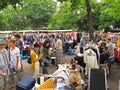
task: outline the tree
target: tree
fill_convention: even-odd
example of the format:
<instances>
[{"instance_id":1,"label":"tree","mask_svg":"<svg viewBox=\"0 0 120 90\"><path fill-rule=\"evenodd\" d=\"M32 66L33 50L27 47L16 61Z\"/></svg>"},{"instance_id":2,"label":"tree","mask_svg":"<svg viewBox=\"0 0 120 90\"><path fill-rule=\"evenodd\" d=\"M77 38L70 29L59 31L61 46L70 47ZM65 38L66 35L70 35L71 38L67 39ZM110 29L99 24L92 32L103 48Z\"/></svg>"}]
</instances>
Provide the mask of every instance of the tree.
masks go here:
<instances>
[{"instance_id":1,"label":"tree","mask_svg":"<svg viewBox=\"0 0 120 90\"><path fill-rule=\"evenodd\" d=\"M0 14L0 30L2 30L2 31L7 29L8 24L7 23L6 15L4 14Z\"/></svg>"},{"instance_id":2,"label":"tree","mask_svg":"<svg viewBox=\"0 0 120 90\"><path fill-rule=\"evenodd\" d=\"M99 26L101 25L100 22L101 8L103 7L101 3L95 2L97 3L93 2L92 4L93 18L94 25L93 25L95 30L99 30L100 29Z\"/></svg>"},{"instance_id":3,"label":"tree","mask_svg":"<svg viewBox=\"0 0 120 90\"><path fill-rule=\"evenodd\" d=\"M49 20L52 16L53 14L56 10L56 3L52 0L22 0L21 5L17 5L17 6L15 9L14 7L10 5L5 8L1 11L2 13L1 12L2 17L6 16L5 18L1 18L2 20L1 19L0 23L3 25L4 23L4 26L5 27L9 30L18 30L33 29L46 29L43 27L46 27ZM7 29L0 27L1 30L5 30ZM1 21L4 20L5 19L6 24Z\"/></svg>"},{"instance_id":4,"label":"tree","mask_svg":"<svg viewBox=\"0 0 120 90\"><path fill-rule=\"evenodd\" d=\"M26 18L22 17L19 11L20 11L17 6L16 10L12 7L14 6L9 6L5 8L2 10L2 11L1 15L5 17L1 19L3 20L1 21L5 21L4 28L1 28L0 26L0 30L22 30L26 28L26 27L30 25L29 21L30 22L31 21L24 19Z\"/></svg>"},{"instance_id":5,"label":"tree","mask_svg":"<svg viewBox=\"0 0 120 90\"><path fill-rule=\"evenodd\" d=\"M120 12L119 14L120 10L119 8L120 6L119 2L120 4L120 0L114 0L114 2L111 0L102 0L101 5L102 5L101 10L100 20L100 24L99 28L101 29L106 27L110 27L111 25L115 26L119 24L120 24Z\"/></svg>"},{"instance_id":6,"label":"tree","mask_svg":"<svg viewBox=\"0 0 120 90\"><path fill-rule=\"evenodd\" d=\"M85 3L88 17L88 29L90 36L91 39L94 39L94 35L93 31L94 33L93 23L92 19L93 21L91 8L90 1L91 0L84 0L86 1L80 0L70 0L71 4L71 8L74 10L78 9L76 10L80 9L81 4L80 6L81 3ZM61 2L67 1L68 0L57 0Z\"/></svg>"},{"instance_id":7,"label":"tree","mask_svg":"<svg viewBox=\"0 0 120 90\"><path fill-rule=\"evenodd\" d=\"M94 33L93 22L92 12L91 9L90 0L86 0L86 4L88 16L88 28L90 37L93 41L94 37Z\"/></svg>"},{"instance_id":8,"label":"tree","mask_svg":"<svg viewBox=\"0 0 120 90\"><path fill-rule=\"evenodd\" d=\"M82 31L88 31L88 28L91 26L89 25L94 26L95 29L96 30L100 30L106 27L110 27L112 24L116 29L116 27L120 27L120 8L119 10L120 4L120 0L114 0L114 2L113 2L110 0L102 0L102 2L96 2L96 0L89 0L91 2L87 2L88 0L58 0L62 2L59 9L60 10L56 10L56 2L53 2L53 0L21 0L21 2L17 4L12 5L8 4L8 1L12 2L13 0L5 0L4 1L0 0L0 5L3 5L3 2L7 2L7 6L3 9L3 7L1 8L0 17L0 26L1 24L0 30L16 30L35 29L70 29ZM89 16L93 16L92 20L90 21L88 17L88 15L89 11L87 7L89 6L88 3L92 4L91 5L91 10L93 14ZM94 22L93 24L88 24L88 19L89 21L89 23ZM89 31L92 32L93 35L93 31L90 31L91 30L95 30L93 29L89 29ZM14 0L15 1L15 2L18 0ZM91 35L91 37L94 36L92 35Z\"/></svg>"},{"instance_id":9,"label":"tree","mask_svg":"<svg viewBox=\"0 0 120 90\"><path fill-rule=\"evenodd\" d=\"M60 7L59 11L56 12L52 17L49 22L47 29L76 29L77 28L76 21L77 23L77 18L73 13L72 11L71 13L70 6L70 2L65 2L61 4Z\"/></svg>"},{"instance_id":10,"label":"tree","mask_svg":"<svg viewBox=\"0 0 120 90\"><path fill-rule=\"evenodd\" d=\"M20 4L21 0L0 0L0 10L1 10L5 8L10 5L11 5L15 8L16 8L16 4Z\"/></svg>"},{"instance_id":11,"label":"tree","mask_svg":"<svg viewBox=\"0 0 120 90\"><path fill-rule=\"evenodd\" d=\"M53 14L56 10L56 3L52 0L26 0L23 2L23 6L20 12L21 12L21 14L24 18L25 16L27 20L28 18L32 23L33 29L46 29L44 27L48 26L47 25L47 23L52 16Z\"/></svg>"}]
</instances>

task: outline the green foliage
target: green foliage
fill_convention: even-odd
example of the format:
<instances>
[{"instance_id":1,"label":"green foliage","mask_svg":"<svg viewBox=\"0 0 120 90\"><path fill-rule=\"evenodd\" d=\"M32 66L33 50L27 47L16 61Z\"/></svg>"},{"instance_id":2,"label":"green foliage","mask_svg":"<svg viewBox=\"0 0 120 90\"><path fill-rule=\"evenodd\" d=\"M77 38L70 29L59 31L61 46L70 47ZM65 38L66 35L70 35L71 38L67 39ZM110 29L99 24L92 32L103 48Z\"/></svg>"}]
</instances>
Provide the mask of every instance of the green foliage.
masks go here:
<instances>
[{"instance_id":1,"label":"green foliage","mask_svg":"<svg viewBox=\"0 0 120 90\"><path fill-rule=\"evenodd\" d=\"M0 0L0 27L1 25L0 30L16 30L35 29L70 29L79 30L83 31L88 30L88 20L86 8L86 4L85 1L87 0L57 0L61 2L59 8L56 8L56 2L55 2L52 0ZM90 0L90 2L93 14L93 23L95 30L100 30L111 25L115 26L116 25L120 23L120 8L119 10L120 4L120 0L111 0L101 0L101 2L96 2L96 0Z\"/></svg>"},{"instance_id":2,"label":"green foliage","mask_svg":"<svg viewBox=\"0 0 120 90\"><path fill-rule=\"evenodd\" d=\"M102 1L98 3L98 2L95 1L97 0L90 0L91 5L92 7L93 17L93 21L95 30L104 29L102 28L109 27L111 25L115 25L120 23L120 12L119 14L120 10L119 8L120 6L120 0L114 0L114 2L111 0L100 0ZM70 1L71 3L71 5L72 11L77 12L79 10L80 10L80 14L78 15L77 16L78 21L77 22L78 27L79 25L79 30L87 30L88 26L87 19L87 15L85 3L85 0L58 0L62 2L65 1L63 2Z\"/></svg>"},{"instance_id":3,"label":"green foliage","mask_svg":"<svg viewBox=\"0 0 120 90\"><path fill-rule=\"evenodd\" d=\"M120 22L120 12L119 14L120 10L119 8L120 6L119 2L120 4L120 0L114 0L114 2L111 0L102 0L101 4L100 13L100 19L99 28L101 29L107 27L111 26L109 25L113 25L120 24L117 22Z\"/></svg>"},{"instance_id":4,"label":"green foliage","mask_svg":"<svg viewBox=\"0 0 120 90\"><path fill-rule=\"evenodd\" d=\"M70 7L70 2L65 2L61 4L60 9L59 11L54 14L49 22L49 24L47 28L48 29L76 29L77 28L76 23L77 19L76 15L73 14L73 12L71 12Z\"/></svg>"},{"instance_id":5,"label":"green foliage","mask_svg":"<svg viewBox=\"0 0 120 90\"><path fill-rule=\"evenodd\" d=\"M41 28L46 27L47 23L52 16L53 14L56 10L56 3L51 0L28 0L30 1L26 0L23 2L23 6L21 11L20 11L22 16L27 18L28 21L29 19L32 23L33 29L43 29Z\"/></svg>"},{"instance_id":6,"label":"green foliage","mask_svg":"<svg viewBox=\"0 0 120 90\"><path fill-rule=\"evenodd\" d=\"M7 22L6 17L6 15L0 14L0 18L1 22L0 20L0 26L1 30L7 29L6 28L7 24L6 20Z\"/></svg>"},{"instance_id":7,"label":"green foliage","mask_svg":"<svg viewBox=\"0 0 120 90\"><path fill-rule=\"evenodd\" d=\"M9 5L11 5L15 8L16 8L16 4L20 4L21 0L0 0L0 10L4 9L5 8Z\"/></svg>"},{"instance_id":8,"label":"green foliage","mask_svg":"<svg viewBox=\"0 0 120 90\"><path fill-rule=\"evenodd\" d=\"M87 14L86 10L85 1L83 0L57 0L63 3L61 3L60 11L55 13L51 19L51 20L48 26L48 29L73 29L73 30L75 29L83 31L83 30L87 30L88 26L87 18Z\"/></svg>"},{"instance_id":9,"label":"green foliage","mask_svg":"<svg viewBox=\"0 0 120 90\"><path fill-rule=\"evenodd\" d=\"M61 2L63 2L61 3L66 2L70 3L70 8L71 6L72 11L76 11L80 9L81 8L85 7L85 1L83 0L56 0Z\"/></svg>"},{"instance_id":10,"label":"green foliage","mask_svg":"<svg viewBox=\"0 0 120 90\"><path fill-rule=\"evenodd\" d=\"M21 3L21 5L18 5L15 10L13 6L9 6L2 10L1 13L2 11L1 15L4 16L4 14L6 14L6 18L1 18L6 20L6 23L4 23L1 21L0 23L5 24L3 25L7 28L0 28L2 30L7 30L5 29L12 30L18 30L33 29L42 29L47 26L47 23L52 16L53 14L56 10L56 4L57 3L53 2L53 0L23 0Z\"/></svg>"}]
</instances>

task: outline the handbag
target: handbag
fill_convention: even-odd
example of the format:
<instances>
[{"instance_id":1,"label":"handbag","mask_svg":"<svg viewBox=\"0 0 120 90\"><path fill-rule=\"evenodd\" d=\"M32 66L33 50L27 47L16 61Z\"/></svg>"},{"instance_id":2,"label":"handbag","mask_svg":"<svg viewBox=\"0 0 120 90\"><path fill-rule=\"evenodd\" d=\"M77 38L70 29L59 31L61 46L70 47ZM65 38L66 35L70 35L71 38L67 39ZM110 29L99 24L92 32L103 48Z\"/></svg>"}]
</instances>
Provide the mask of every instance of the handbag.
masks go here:
<instances>
[{"instance_id":1,"label":"handbag","mask_svg":"<svg viewBox=\"0 0 120 90\"><path fill-rule=\"evenodd\" d=\"M45 66L49 66L51 64L51 60L47 58L46 57L45 63L44 61Z\"/></svg>"},{"instance_id":2,"label":"handbag","mask_svg":"<svg viewBox=\"0 0 120 90\"><path fill-rule=\"evenodd\" d=\"M5 70L0 70L0 75L5 76L7 75L7 71Z\"/></svg>"}]
</instances>

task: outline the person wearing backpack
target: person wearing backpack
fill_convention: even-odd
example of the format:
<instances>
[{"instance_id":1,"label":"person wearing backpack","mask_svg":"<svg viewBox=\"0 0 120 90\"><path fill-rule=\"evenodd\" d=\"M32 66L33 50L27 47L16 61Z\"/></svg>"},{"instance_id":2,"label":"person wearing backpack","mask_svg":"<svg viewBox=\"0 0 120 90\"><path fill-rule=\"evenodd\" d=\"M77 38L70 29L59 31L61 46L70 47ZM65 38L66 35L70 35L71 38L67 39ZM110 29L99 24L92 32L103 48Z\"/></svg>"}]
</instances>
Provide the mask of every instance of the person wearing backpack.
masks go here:
<instances>
[{"instance_id":1,"label":"person wearing backpack","mask_svg":"<svg viewBox=\"0 0 120 90\"><path fill-rule=\"evenodd\" d=\"M6 43L7 44L5 40L0 39L0 90L7 90L6 86L7 84L8 68L8 62L9 58L8 57L8 53L6 49L5 48Z\"/></svg>"}]
</instances>

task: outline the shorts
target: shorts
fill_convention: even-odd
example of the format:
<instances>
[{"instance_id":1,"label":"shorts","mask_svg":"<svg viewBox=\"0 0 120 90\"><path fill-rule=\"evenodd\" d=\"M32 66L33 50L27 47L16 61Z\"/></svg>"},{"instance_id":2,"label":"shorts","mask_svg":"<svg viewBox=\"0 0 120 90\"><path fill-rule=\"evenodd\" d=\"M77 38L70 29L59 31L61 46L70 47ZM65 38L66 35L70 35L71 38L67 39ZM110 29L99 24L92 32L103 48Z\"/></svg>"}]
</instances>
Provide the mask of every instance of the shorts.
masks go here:
<instances>
[{"instance_id":1,"label":"shorts","mask_svg":"<svg viewBox=\"0 0 120 90\"><path fill-rule=\"evenodd\" d=\"M3 86L5 86L7 83L8 79L8 75L4 76L1 76L0 74L0 90L2 90Z\"/></svg>"},{"instance_id":2,"label":"shorts","mask_svg":"<svg viewBox=\"0 0 120 90\"><path fill-rule=\"evenodd\" d=\"M4 85L4 77L0 75L0 90L2 90L2 89Z\"/></svg>"}]
</instances>

